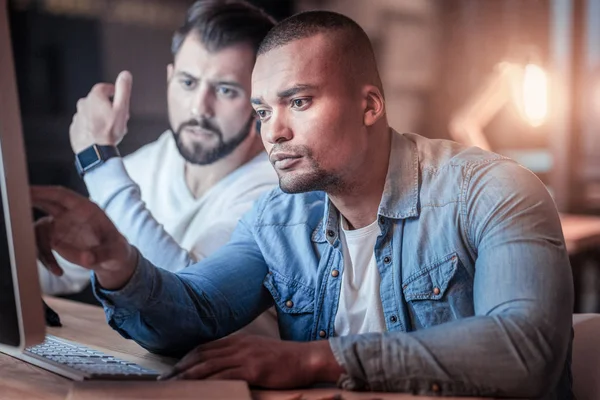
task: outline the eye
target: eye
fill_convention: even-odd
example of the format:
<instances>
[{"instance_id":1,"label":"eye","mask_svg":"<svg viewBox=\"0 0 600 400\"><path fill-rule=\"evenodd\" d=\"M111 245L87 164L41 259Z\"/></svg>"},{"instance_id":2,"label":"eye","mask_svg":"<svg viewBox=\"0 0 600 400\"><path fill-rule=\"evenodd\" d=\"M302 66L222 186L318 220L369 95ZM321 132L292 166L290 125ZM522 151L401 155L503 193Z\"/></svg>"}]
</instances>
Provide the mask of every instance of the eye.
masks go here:
<instances>
[{"instance_id":1,"label":"eye","mask_svg":"<svg viewBox=\"0 0 600 400\"><path fill-rule=\"evenodd\" d=\"M187 90L189 90L193 89L196 85L196 80L187 78L184 78L180 80L180 83L183 88Z\"/></svg>"},{"instance_id":2,"label":"eye","mask_svg":"<svg viewBox=\"0 0 600 400\"><path fill-rule=\"evenodd\" d=\"M260 110L256 110L256 114L257 114L260 120L264 120L267 116L268 118L268 111L263 109L258 109Z\"/></svg>"},{"instance_id":3,"label":"eye","mask_svg":"<svg viewBox=\"0 0 600 400\"><path fill-rule=\"evenodd\" d=\"M222 96L228 98L234 98L238 96L238 92L232 88L223 86L219 86L217 89L217 93Z\"/></svg>"},{"instance_id":4,"label":"eye","mask_svg":"<svg viewBox=\"0 0 600 400\"><path fill-rule=\"evenodd\" d=\"M309 105L310 101L310 98L299 98L297 99L293 99L291 102L291 107L295 109L302 109Z\"/></svg>"}]
</instances>

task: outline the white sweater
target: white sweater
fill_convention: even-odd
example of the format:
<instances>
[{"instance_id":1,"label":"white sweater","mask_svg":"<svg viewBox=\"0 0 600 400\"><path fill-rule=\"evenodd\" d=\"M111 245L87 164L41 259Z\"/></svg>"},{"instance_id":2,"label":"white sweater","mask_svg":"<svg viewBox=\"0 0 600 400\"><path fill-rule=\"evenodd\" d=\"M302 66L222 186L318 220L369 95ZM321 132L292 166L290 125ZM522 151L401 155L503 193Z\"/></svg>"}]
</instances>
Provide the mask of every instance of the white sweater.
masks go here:
<instances>
[{"instance_id":1,"label":"white sweater","mask_svg":"<svg viewBox=\"0 0 600 400\"><path fill-rule=\"evenodd\" d=\"M188 189L184 179L185 162L177 148L171 132L166 130L158 140L147 145L123 159L114 158L85 175L85 182L92 200L102 208L129 242L138 248L142 255L156 266L176 272L208 256L227 243L241 216L252 207L255 200L277 184L277 176L269 162L267 154L263 152L219 181L200 198L196 200ZM62 293L80 291L89 281L89 271L60 259L65 275L59 278L48 273L43 266L39 268L42 288L45 293ZM276 320L271 316L270 327L264 327L268 331L276 330Z\"/></svg>"}]
</instances>

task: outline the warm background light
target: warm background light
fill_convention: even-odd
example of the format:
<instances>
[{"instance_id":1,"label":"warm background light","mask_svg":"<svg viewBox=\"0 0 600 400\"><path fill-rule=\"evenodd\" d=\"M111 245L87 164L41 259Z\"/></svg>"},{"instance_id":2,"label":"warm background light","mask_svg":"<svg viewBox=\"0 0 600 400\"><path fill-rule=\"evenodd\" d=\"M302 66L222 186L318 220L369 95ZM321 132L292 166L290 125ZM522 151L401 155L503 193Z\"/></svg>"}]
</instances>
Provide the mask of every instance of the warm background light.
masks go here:
<instances>
[{"instance_id":1,"label":"warm background light","mask_svg":"<svg viewBox=\"0 0 600 400\"><path fill-rule=\"evenodd\" d=\"M527 64L524 69L522 88L523 113L528 123L535 127L540 126L545 120L548 110L548 87L547 76L544 70L535 64Z\"/></svg>"}]
</instances>

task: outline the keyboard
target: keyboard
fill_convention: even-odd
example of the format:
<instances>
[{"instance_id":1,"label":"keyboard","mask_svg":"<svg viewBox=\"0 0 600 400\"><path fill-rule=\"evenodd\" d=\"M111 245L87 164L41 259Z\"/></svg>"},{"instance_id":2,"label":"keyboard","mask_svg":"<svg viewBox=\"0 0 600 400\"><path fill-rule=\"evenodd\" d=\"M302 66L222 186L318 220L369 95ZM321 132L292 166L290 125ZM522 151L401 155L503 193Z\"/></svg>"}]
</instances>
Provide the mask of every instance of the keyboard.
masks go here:
<instances>
[{"instance_id":1,"label":"keyboard","mask_svg":"<svg viewBox=\"0 0 600 400\"><path fill-rule=\"evenodd\" d=\"M45 341L41 344L34 346L25 349L20 358L56 373L75 380L155 380L160 374L156 371L150 370L131 362L114 357L88 347L47 334Z\"/></svg>"}]
</instances>

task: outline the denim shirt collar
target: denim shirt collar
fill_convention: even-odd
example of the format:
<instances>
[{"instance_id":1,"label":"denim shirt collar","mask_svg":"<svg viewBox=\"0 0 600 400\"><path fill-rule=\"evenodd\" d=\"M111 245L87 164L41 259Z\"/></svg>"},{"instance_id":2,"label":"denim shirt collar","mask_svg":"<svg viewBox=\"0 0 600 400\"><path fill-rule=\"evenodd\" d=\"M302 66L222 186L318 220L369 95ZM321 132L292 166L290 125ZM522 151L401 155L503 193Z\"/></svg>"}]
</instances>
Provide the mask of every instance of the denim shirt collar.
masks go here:
<instances>
[{"instance_id":1,"label":"denim shirt collar","mask_svg":"<svg viewBox=\"0 0 600 400\"><path fill-rule=\"evenodd\" d=\"M416 144L394 130L390 128L391 140L391 148L388 169L382 197L378 210L378 216L394 219L403 219L418 216L419 182L419 162ZM339 237L339 222L340 214L326 194L323 219L313 234L313 241L320 242L326 240L332 245Z\"/></svg>"}]
</instances>

